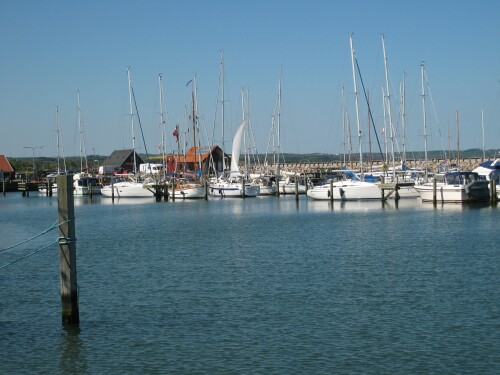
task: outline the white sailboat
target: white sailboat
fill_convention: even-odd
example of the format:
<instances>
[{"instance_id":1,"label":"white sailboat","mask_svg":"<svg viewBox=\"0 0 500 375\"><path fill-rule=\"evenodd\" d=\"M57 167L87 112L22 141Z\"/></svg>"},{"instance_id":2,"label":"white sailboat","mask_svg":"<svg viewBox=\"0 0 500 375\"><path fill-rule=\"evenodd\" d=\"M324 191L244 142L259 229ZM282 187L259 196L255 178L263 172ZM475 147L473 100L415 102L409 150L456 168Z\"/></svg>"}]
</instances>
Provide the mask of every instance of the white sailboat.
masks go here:
<instances>
[{"instance_id":1,"label":"white sailboat","mask_svg":"<svg viewBox=\"0 0 500 375\"><path fill-rule=\"evenodd\" d=\"M201 199L206 197L206 189L205 184L201 183L197 177L193 179L174 177L171 181L173 186L173 197L176 199ZM196 147L196 136L198 124L197 105L196 80L195 77L191 80L192 88L192 120L194 143L195 158L194 159L196 165L197 158L201 162L201 157L199 154L199 147ZM179 136L179 131L176 126L174 133L177 140L178 149L180 149ZM197 165L197 166L201 172L201 166ZM176 168L176 175L177 173L177 166Z\"/></svg>"},{"instance_id":2,"label":"white sailboat","mask_svg":"<svg viewBox=\"0 0 500 375\"><path fill-rule=\"evenodd\" d=\"M328 181L324 184L316 186L308 190L307 195L312 198L326 200L330 198L333 193L333 200L360 200L381 199L381 191L377 184L368 182L362 180L363 174L363 160L362 143L359 116L359 111L356 79L355 66L355 54L352 41L352 35L350 35L350 41L354 89L356 113L358 135L361 178L354 173L349 171L344 171L344 179L340 181Z\"/></svg>"},{"instance_id":3,"label":"white sailboat","mask_svg":"<svg viewBox=\"0 0 500 375\"><path fill-rule=\"evenodd\" d=\"M150 198L154 196L154 191L148 188L148 183L137 180L137 170L135 144L134 121L134 116L132 102L132 88L130 72L130 68L127 69L129 92L130 114L131 120L133 151L134 158L133 167L133 175L129 175L117 177L113 177L112 183L101 188L101 194L106 197L114 197L123 198L127 197L140 198L144 197L146 198Z\"/></svg>"},{"instance_id":4,"label":"white sailboat","mask_svg":"<svg viewBox=\"0 0 500 375\"><path fill-rule=\"evenodd\" d=\"M73 175L74 196L92 195L99 194L102 187L98 178L95 177L88 173L88 165L86 155L83 127L81 117L80 97L80 93L81 92L77 91L77 103L78 121L78 125L80 136L80 172ZM84 161L85 163L85 169L84 166Z\"/></svg>"},{"instance_id":5,"label":"white sailboat","mask_svg":"<svg viewBox=\"0 0 500 375\"><path fill-rule=\"evenodd\" d=\"M57 158L57 171L54 173L50 173L47 177L47 184L39 186L39 192L44 195L48 194L48 189L51 188L50 194L57 195L57 176L62 175L66 175L67 171L63 145L61 133L62 133L60 125L59 109L56 105L56 134L57 132L56 140L58 153ZM62 151L62 156L64 169L62 172L60 162L61 156Z\"/></svg>"},{"instance_id":6,"label":"white sailboat","mask_svg":"<svg viewBox=\"0 0 500 375\"><path fill-rule=\"evenodd\" d=\"M240 173L239 166L239 160L241 147L243 140L245 128L248 122L248 119L244 119L237 130L233 141L231 161L231 169L228 177L223 177L211 182L209 190L212 196L229 197L254 197L260 194L260 190L259 186L245 180L245 176Z\"/></svg>"}]
</instances>

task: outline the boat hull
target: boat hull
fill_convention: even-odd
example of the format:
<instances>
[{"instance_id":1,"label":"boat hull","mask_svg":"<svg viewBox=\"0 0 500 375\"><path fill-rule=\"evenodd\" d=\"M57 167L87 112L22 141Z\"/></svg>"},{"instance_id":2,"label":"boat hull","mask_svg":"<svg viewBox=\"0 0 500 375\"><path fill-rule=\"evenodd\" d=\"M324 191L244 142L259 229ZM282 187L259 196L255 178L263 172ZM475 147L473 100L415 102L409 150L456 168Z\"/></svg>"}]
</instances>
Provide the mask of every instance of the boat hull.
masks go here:
<instances>
[{"instance_id":1,"label":"boat hull","mask_svg":"<svg viewBox=\"0 0 500 375\"><path fill-rule=\"evenodd\" d=\"M154 196L153 192L145 187L142 183L128 182L120 182L110 185L104 186L101 190L101 195L108 197L127 198L125 197L140 198L150 198Z\"/></svg>"},{"instance_id":2,"label":"boat hull","mask_svg":"<svg viewBox=\"0 0 500 375\"><path fill-rule=\"evenodd\" d=\"M228 184L221 183L215 184L210 186L209 191L211 196L228 197L243 197L243 189L241 184ZM256 185L245 184L244 190L245 194L245 197L256 197L260 192L260 187Z\"/></svg>"},{"instance_id":3,"label":"boat hull","mask_svg":"<svg viewBox=\"0 0 500 375\"><path fill-rule=\"evenodd\" d=\"M465 186L461 185L456 186L454 185L438 185L436 188L436 202L461 203L479 201L486 201L489 197L489 190L486 188L487 195L483 192L479 191L472 192L472 191L467 192ZM432 183L414 186L422 201L434 201L434 189Z\"/></svg>"}]
</instances>

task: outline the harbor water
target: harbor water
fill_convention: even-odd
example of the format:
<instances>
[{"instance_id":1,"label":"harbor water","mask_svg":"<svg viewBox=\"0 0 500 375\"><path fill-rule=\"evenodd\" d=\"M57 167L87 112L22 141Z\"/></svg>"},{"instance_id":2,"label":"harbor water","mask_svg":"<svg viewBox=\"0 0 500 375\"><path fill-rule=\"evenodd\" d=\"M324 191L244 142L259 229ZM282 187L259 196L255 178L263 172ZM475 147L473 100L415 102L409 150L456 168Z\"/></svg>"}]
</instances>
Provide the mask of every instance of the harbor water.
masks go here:
<instances>
[{"instance_id":1,"label":"harbor water","mask_svg":"<svg viewBox=\"0 0 500 375\"><path fill-rule=\"evenodd\" d=\"M22 198L19 192L0 197L0 267L40 249L45 249L0 270L0 374L500 374L499 209L488 205L431 205L413 199L385 202L339 202L313 201L303 197L268 197L162 202L146 199L113 200L103 197L75 197L80 327L69 328L62 326L57 229L14 248L6 248L41 234L57 221L57 197L33 196Z\"/></svg>"}]
</instances>

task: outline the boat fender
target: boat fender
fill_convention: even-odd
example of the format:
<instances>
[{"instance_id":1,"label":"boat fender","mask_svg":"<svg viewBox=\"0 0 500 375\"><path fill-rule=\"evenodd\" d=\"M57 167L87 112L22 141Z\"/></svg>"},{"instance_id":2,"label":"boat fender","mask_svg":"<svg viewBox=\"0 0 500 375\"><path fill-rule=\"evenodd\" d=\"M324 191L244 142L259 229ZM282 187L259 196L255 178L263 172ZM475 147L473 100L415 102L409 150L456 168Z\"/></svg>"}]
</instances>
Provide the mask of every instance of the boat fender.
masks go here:
<instances>
[{"instance_id":1,"label":"boat fender","mask_svg":"<svg viewBox=\"0 0 500 375\"><path fill-rule=\"evenodd\" d=\"M329 199L331 195L330 190L328 190L327 195L327 196Z\"/></svg>"},{"instance_id":2,"label":"boat fender","mask_svg":"<svg viewBox=\"0 0 500 375\"><path fill-rule=\"evenodd\" d=\"M339 193L342 198L345 198L344 194L344 190L340 187L339 189Z\"/></svg>"}]
</instances>

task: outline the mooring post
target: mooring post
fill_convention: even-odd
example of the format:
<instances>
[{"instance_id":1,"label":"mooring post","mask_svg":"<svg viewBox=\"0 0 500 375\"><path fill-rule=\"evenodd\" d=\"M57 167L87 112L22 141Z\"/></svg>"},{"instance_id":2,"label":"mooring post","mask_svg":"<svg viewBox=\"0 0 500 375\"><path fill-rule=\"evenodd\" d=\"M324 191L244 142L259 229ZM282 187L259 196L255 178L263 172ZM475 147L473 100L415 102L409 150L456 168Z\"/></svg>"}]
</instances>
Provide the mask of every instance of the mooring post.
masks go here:
<instances>
[{"instance_id":1,"label":"mooring post","mask_svg":"<svg viewBox=\"0 0 500 375\"><path fill-rule=\"evenodd\" d=\"M168 203L169 197L168 185L166 181L164 181L163 184L163 189L164 201Z\"/></svg>"},{"instance_id":2,"label":"mooring post","mask_svg":"<svg viewBox=\"0 0 500 375\"><path fill-rule=\"evenodd\" d=\"M295 197L298 202L299 199L299 195L298 182L299 182L297 177L296 175L295 182Z\"/></svg>"},{"instance_id":3,"label":"mooring post","mask_svg":"<svg viewBox=\"0 0 500 375\"><path fill-rule=\"evenodd\" d=\"M491 181L490 179L490 199L491 203L496 203L497 199L496 188L496 180L492 179Z\"/></svg>"},{"instance_id":4,"label":"mooring post","mask_svg":"<svg viewBox=\"0 0 500 375\"><path fill-rule=\"evenodd\" d=\"M332 202L334 201L333 192L333 178L331 179L330 180L329 193L330 197L330 201Z\"/></svg>"},{"instance_id":5,"label":"mooring post","mask_svg":"<svg viewBox=\"0 0 500 375\"><path fill-rule=\"evenodd\" d=\"M2 190L4 197L6 194L5 188L6 190L5 181L5 177L2 169L0 169L0 176L2 179Z\"/></svg>"},{"instance_id":6,"label":"mooring post","mask_svg":"<svg viewBox=\"0 0 500 375\"><path fill-rule=\"evenodd\" d=\"M436 177L433 177L433 203L436 204L437 202L437 182Z\"/></svg>"},{"instance_id":7,"label":"mooring post","mask_svg":"<svg viewBox=\"0 0 500 375\"><path fill-rule=\"evenodd\" d=\"M245 178L242 178L242 198L246 198L245 183Z\"/></svg>"},{"instance_id":8,"label":"mooring post","mask_svg":"<svg viewBox=\"0 0 500 375\"><path fill-rule=\"evenodd\" d=\"M58 201L59 239L60 281L62 309L62 323L65 325L79 325L78 290L76 260L76 250L75 223L72 175L57 176Z\"/></svg>"},{"instance_id":9,"label":"mooring post","mask_svg":"<svg viewBox=\"0 0 500 375\"><path fill-rule=\"evenodd\" d=\"M110 180L111 185L112 201L114 201L114 180L112 176L111 178L111 182Z\"/></svg>"},{"instance_id":10,"label":"mooring post","mask_svg":"<svg viewBox=\"0 0 500 375\"><path fill-rule=\"evenodd\" d=\"M207 200L208 200L208 196L209 184L207 179L205 179L204 182L205 191L205 195L204 199Z\"/></svg>"}]
</instances>

